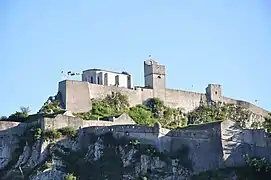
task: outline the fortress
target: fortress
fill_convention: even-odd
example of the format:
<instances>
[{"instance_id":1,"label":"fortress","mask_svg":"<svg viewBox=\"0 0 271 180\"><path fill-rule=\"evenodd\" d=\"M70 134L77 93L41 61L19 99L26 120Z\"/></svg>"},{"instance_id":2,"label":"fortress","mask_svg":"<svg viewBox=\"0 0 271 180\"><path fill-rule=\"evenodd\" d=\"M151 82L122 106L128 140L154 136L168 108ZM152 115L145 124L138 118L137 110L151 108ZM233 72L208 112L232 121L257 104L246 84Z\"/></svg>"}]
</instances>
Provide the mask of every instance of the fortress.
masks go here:
<instances>
[{"instance_id":1,"label":"fortress","mask_svg":"<svg viewBox=\"0 0 271 180\"><path fill-rule=\"evenodd\" d=\"M78 141L82 144L89 145L85 142L93 134L99 135L110 132L115 136L120 137L135 138L146 144L151 144L156 147L159 151L173 153L185 147L189 148L189 158L192 162L194 172L198 172L232 166L239 166L244 165L243 155L247 154L252 157L264 157L271 163L271 137L262 129L244 129L231 120L221 121L176 129L171 130L163 128L158 122L153 127L140 125L136 124L127 114L123 114L116 117L111 117L106 120L91 120L87 121L79 118L63 114L59 114L53 117L39 116L33 121L18 123L19 122L0 121L0 168L1 170L12 157L12 153L19 142L18 136L22 135L29 126L37 125L44 131L51 129L59 129L65 127L72 127L78 130ZM131 107L132 106L143 103L149 99L155 97L163 100L167 106L183 108L186 112L195 109L202 103L220 102L237 104L249 109L251 112L250 121L263 121L263 117L269 112L248 102L227 98L222 95L222 89L220 85L210 84L206 89L206 93L199 93L170 89L166 88L165 66L159 64L153 60L144 61L145 87L140 87L134 86L132 82L132 75L126 72L120 73L98 69L90 69L83 72L82 77L82 81L66 80L59 83L59 92L63 106L67 110L73 112L85 112L91 110L91 102L92 98L102 98L115 92L119 92L128 96ZM45 144L40 147L36 153L40 156L43 152Z\"/></svg>"},{"instance_id":2,"label":"fortress","mask_svg":"<svg viewBox=\"0 0 271 180\"><path fill-rule=\"evenodd\" d=\"M91 101L92 98L102 98L115 92L119 92L128 96L129 100L130 106L134 106L145 102L151 98L158 98L164 101L165 105L174 108L181 108L186 112L190 111L200 106L201 103L221 102L240 105L250 110L251 111L250 120L250 124L256 121L261 122L263 121L263 117L267 115L268 111L254 105L254 104L240 100L231 99L223 96L221 84L209 84L206 88L206 93L200 93L166 88L166 69L164 65L161 65L153 59L150 59L144 62L144 80L145 84L144 87L134 86L132 82L132 75L126 72L119 73L100 69L91 69L83 71L82 76L82 81L66 80L59 82L59 86L58 90L61 95L61 99L64 109L77 113L80 112L86 112L90 110L92 102Z\"/></svg>"}]
</instances>

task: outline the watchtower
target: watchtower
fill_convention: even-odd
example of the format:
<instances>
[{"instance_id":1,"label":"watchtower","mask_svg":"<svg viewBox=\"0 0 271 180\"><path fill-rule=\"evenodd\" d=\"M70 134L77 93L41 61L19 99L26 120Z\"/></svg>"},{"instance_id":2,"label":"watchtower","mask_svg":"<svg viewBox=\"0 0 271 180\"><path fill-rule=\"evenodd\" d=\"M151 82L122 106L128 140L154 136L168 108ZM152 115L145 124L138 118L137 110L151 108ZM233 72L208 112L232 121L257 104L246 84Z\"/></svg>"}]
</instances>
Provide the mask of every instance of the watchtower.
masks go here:
<instances>
[{"instance_id":1,"label":"watchtower","mask_svg":"<svg viewBox=\"0 0 271 180\"><path fill-rule=\"evenodd\" d=\"M218 102L223 102L222 90L221 85L217 84L209 84L207 88L206 89L207 100L209 101Z\"/></svg>"},{"instance_id":2,"label":"watchtower","mask_svg":"<svg viewBox=\"0 0 271 180\"><path fill-rule=\"evenodd\" d=\"M165 73L165 66L163 65L159 65L156 61L151 58L148 60L144 61L144 77L145 87L153 89L153 96L162 99L160 100L165 100L165 95L166 83L165 78L166 80Z\"/></svg>"}]
</instances>

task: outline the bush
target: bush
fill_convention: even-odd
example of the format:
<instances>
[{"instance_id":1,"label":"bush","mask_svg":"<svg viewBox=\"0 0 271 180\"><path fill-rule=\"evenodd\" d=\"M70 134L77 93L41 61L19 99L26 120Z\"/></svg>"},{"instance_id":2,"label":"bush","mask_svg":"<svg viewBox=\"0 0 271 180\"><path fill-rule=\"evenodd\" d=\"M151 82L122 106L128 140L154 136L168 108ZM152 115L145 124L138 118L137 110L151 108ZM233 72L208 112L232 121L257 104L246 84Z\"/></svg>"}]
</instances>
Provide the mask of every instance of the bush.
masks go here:
<instances>
[{"instance_id":1,"label":"bush","mask_svg":"<svg viewBox=\"0 0 271 180\"><path fill-rule=\"evenodd\" d=\"M43 136L45 140L49 140L50 141L58 139L62 137L61 131L60 133L58 130L48 130L44 132Z\"/></svg>"},{"instance_id":2,"label":"bush","mask_svg":"<svg viewBox=\"0 0 271 180\"><path fill-rule=\"evenodd\" d=\"M34 136L35 140L37 140L41 138L42 136L42 132L41 128L36 128L34 131Z\"/></svg>"},{"instance_id":3,"label":"bush","mask_svg":"<svg viewBox=\"0 0 271 180\"><path fill-rule=\"evenodd\" d=\"M71 138L76 137L77 133L76 129L75 129L72 127L65 127L60 129L59 128L59 132L64 136L70 137Z\"/></svg>"},{"instance_id":4,"label":"bush","mask_svg":"<svg viewBox=\"0 0 271 180\"><path fill-rule=\"evenodd\" d=\"M125 95L120 94L122 93L113 93L112 95L108 95L106 98L102 99L92 99L92 108L89 112L79 113L77 113L73 114L77 117L79 117L85 120L95 120L113 115L120 114L127 112L129 107L128 97Z\"/></svg>"},{"instance_id":5,"label":"bush","mask_svg":"<svg viewBox=\"0 0 271 180\"><path fill-rule=\"evenodd\" d=\"M60 102L59 100L55 100L51 101L47 100L49 101L46 101L39 111L38 114L50 114L62 112L64 110L61 107Z\"/></svg>"},{"instance_id":6,"label":"bush","mask_svg":"<svg viewBox=\"0 0 271 180\"><path fill-rule=\"evenodd\" d=\"M64 176L63 180L76 180L77 178L72 174L68 174Z\"/></svg>"},{"instance_id":7,"label":"bush","mask_svg":"<svg viewBox=\"0 0 271 180\"><path fill-rule=\"evenodd\" d=\"M271 114L270 112L266 118L265 116L265 119L263 123L263 127L265 128L268 133L271 133Z\"/></svg>"},{"instance_id":8,"label":"bush","mask_svg":"<svg viewBox=\"0 0 271 180\"><path fill-rule=\"evenodd\" d=\"M146 125L152 126L156 122L154 118L153 119L153 115L149 108L143 105L137 105L137 106L130 108L129 115L137 124Z\"/></svg>"}]
</instances>

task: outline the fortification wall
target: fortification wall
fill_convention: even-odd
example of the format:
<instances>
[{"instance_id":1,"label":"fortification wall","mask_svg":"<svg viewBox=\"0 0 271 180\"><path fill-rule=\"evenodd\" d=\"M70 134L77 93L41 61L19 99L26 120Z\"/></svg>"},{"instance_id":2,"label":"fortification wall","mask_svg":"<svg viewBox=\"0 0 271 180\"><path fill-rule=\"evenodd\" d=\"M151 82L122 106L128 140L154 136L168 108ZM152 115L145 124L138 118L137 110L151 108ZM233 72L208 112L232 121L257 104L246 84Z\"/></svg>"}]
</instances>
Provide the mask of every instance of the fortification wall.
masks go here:
<instances>
[{"instance_id":1,"label":"fortification wall","mask_svg":"<svg viewBox=\"0 0 271 180\"><path fill-rule=\"evenodd\" d=\"M6 130L10 128L12 128L17 126L21 123L17 122L4 121L0 121L0 131Z\"/></svg>"},{"instance_id":2,"label":"fortification wall","mask_svg":"<svg viewBox=\"0 0 271 180\"><path fill-rule=\"evenodd\" d=\"M196 172L208 170L215 168L222 167L223 163L222 158L221 159L223 152L221 142L221 137L220 133L221 129L220 122L214 122L216 123L211 123L203 125L193 126L177 130L173 130L167 135L171 137L171 152L175 152L184 147L188 147L189 151L189 157L192 161L193 167Z\"/></svg>"},{"instance_id":3,"label":"fortification wall","mask_svg":"<svg viewBox=\"0 0 271 180\"><path fill-rule=\"evenodd\" d=\"M270 155L271 147L271 138L263 131L265 130L253 130L243 129L236 124L235 122L231 121L224 121L221 125L222 129L221 134L222 139L223 155L224 165L227 166L240 166L245 164L244 160L243 155L247 154L252 157L256 157L265 158L271 162L271 153Z\"/></svg>"},{"instance_id":4,"label":"fortification wall","mask_svg":"<svg viewBox=\"0 0 271 180\"><path fill-rule=\"evenodd\" d=\"M92 105L91 100L93 98L103 98L110 95L114 92L118 92L123 94L127 96L129 100L131 106L144 103L147 100L154 97L153 89L135 87L135 89L130 89L113 86L108 86L93 84L86 82L70 80L66 80L59 83L59 92L61 92L62 98L66 107L65 108L73 112L86 112L90 110ZM185 112L191 111L199 106L201 102L207 102L207 98L205 93L200 93L180 90L170 89L166 89L164 101L167 106L176 108L178 107L183 108ZM254 122L261 122L264 120L264 116L268 115L268 111L256 106L251 103L226 97L223 97L223 101L226 103L230 103L240 105L247 108L251 111L250 118L250 125Z\"/></svg>"},{"instance_id":5,"label":"fortification wall","mask_svg":"<svg viewBox=\"0 0 271 180\"><path fill-rule=\"evenodd\" d=\"M223 97L223 100L225 103L239 105L249 110L250 112L249 121L247 125L249 127L251 126L253 122L262 122L264 121L264 117L268 116L268 111L253 104L245 101L239 100L234 99L226 97Z\"/></svg>"},{"instance_id":6,"label":"fortification wall","mask_svg":"<svg viewBox=\"0 0 271 180\"><path fill-rule=\"evenodd\" d=\"M53 118L49 118L45 117L40 120L41 126L41 127L43 130L54 129L60 129L64 127L72 127L76 129L78 129L88 127L103 127L116 125L127 124L134 124L134 122L130 121L126 122L123 120L115 122L109 121L90 120L83 120L80 118L62 115L61 116L60 114Z\"/></svg>"},{"instance_id":7,"label":"fortification wall","mask_svg":"<svg viewBox=\"0 0 271 180\"><path fill-rule=\"evenodd\" d=\"M59 92L61 92L62 96L64 96L63 100L66 105L66 109L76 113L79 112L86 112L90 110L91 108L91 99L94 98L104 98L108 95L112 95L112 92L119 92L125 95L129 98L130 105L133 106L138 105L136 104L141 104L148 99L152 97L153 97L153 91L152 89L142 88L136 88L135 90L113 86L107 86L95 84L87 83L89 82L75 81L67 80L59 83Z\"/></svg>"},{"instance_id":8,"label":"fortification wall","mask_svg":"<svg viewBox=\"0 0 271 180\"><path fill-rule=\"evenodd\" d=\"M191 111L193 110L199 106L201 101L204 102L206 102L207 101L206 96L205 94L201 93L192 92L179 90L171 89L166 89L166 99L165 103L167 106L176 108L179 107L183 108L187 113L187 111Z\"/></svg>"},{"instance_id":9,"label":"fortification wall","mask_svg":"<svg viewBox=\"0 0 271 180\"><path fill-rule=\"evenodd\" d=\"M135 138L139 140L143 143L151 144L156 146L158 138L158 135L157 130L154 129L154 127L151 127L139 125L113 125L111 126L103 127L99 126L95 126L89 127L84 129L84 133L87 134L94 134L99 135L110 132L114 135L118 137Z\"/></svg>"}]
</instances>

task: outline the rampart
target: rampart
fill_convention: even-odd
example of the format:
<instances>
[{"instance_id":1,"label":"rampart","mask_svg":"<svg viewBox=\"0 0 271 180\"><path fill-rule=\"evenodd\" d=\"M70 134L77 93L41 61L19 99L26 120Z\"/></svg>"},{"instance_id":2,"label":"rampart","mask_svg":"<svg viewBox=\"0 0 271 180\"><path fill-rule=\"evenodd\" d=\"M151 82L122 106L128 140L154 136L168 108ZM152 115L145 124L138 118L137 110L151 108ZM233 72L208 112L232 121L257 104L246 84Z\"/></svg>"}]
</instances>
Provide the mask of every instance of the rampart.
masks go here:
<instances>
[{"instance_id":1,"label":"rampart","mask_svg":"<svg viewBox=\"0 0 271 180\"><path fill-rule=\"evenodd\" d=\"M119 92L127 96L129 100L130 106L136 106L134 105L145 103L149 99L154 97L153 89L141 87L135 87L135 89L122 88L114 86L108 86L93 84L86 82L70 80L67 80L59 82L59 91L62 97L62 100L66 110L69 110L73 112L86 112L90 110L92 106L91 99L95 98L103 98L115 92ZM170 89L166 89L164 97L165 105L176 108L183 108L185 112L190 111L198 107L202 103L208 103L207 93L200 93L180 90ZM232 99L227 97L223 97L223 102L228 103L240 105L246 108L251 111L250 120L250 124L256 121L261 122L263 121L264 116L268 115L269 112L248 102Z\"/></svg>"},{"instance_id":2,"label":"rampart","mask_svg":"<svg viewBox=\"0 0 271 180\"><path fill-rule=\"evenodd\" d=\"M22 132L29 126L36 124L40 124L43 130L53 129L57 129L70 126L79 129L79 139L83 140L89 138L91 134L100 135L109 132L113 133L117 137L138 138L142 143L151 144L158 148L160 151L164 151L172 153L176 152L184 148L187 148L189 153L189 158L192 163L194 171L197 172L228 166L239 166L244 164L243 155L248 153L250 156L265 157L271 162L271 138L262 130L246 130L241 128L231 121L216 122L200 125L188 126L188 127L172 130L165 129L156 125L153 127L138 125L131 122L128 124L122 120L113 122L109 121L86 121L79 118L62 115L58 115L52 118L44 117L35 122L29 123L12 123L2 122L2 130L0 133L0 141L1 145L0 152L0 160L10 156L10 154L18 142L17 134Z\"/></svg>"},{"instance_id":3,"label":"rampart","mask_svg":"<svg viewBox=\"0 0 271 180\"><path fill-rule=\"evenodd\" d=\"M249 154L250 156L265 157L271 162L271 157L270 153L271 149L271 138L262 130L249 130L241 129L241 127L235 127L235 125L232 121L216 122L206 124L198 125L172 130L161 128L157 126L152 127L133 124L127 124L115 122L99 121L86 121L76 118L59 115L56 119L44 118L45 129L58 128L69 126L77 127L80 129L80 135L81 139L89 138L91 134L101 135L109 132L113 133L116 137L138 138L142 143L151 144L161 151L164 151L172 153L179 151L180 149L187 148L189 152L189 157L192 161L193 167L196 172L225 167L226 166L239 166L244 164L243 154ZM78 121L77 125L75 126L74 125L73 121Z\"/></svg>"}]
</instances>

